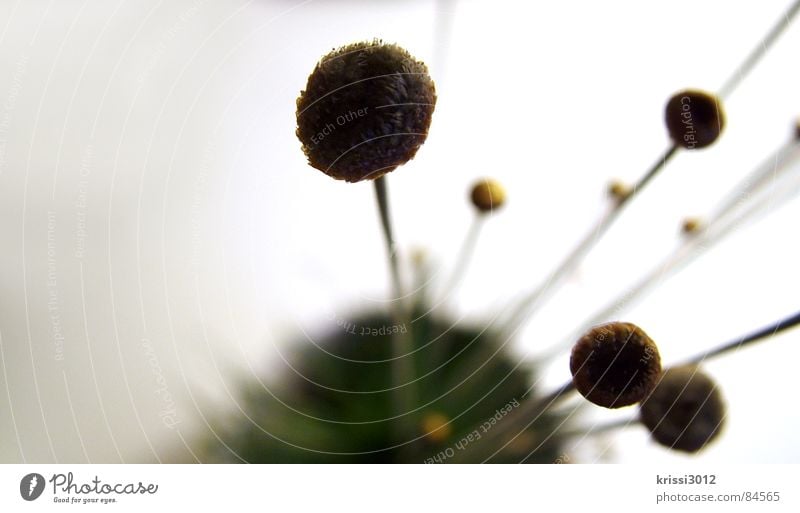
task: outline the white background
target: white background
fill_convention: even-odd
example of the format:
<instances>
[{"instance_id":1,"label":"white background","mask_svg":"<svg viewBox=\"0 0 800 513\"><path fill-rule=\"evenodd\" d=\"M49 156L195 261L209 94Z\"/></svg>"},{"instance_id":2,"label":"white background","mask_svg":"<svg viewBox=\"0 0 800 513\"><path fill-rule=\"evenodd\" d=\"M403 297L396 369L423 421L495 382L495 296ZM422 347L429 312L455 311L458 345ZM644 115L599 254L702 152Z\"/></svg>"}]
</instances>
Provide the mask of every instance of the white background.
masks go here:
<instances>
[{"instance_id":1,"label":"white background","mask_svg":"<svg viewBox=\"0 0 800 513\"><path fill-rule=\"evenodd\" d=\"M389 293L385 259L370 185L338 183L307 166L294 133L294 102L315 62L333 47L374 36L398 43L429 64L440 95L430 135L414 161L390 175L391 197L402 251L422 248L443 280L472 217L465 193L475 177L493 175L508 188L509 205L486 225L468 277L447 306L460 317L489 318L544 277L605 208L604 188L611 177L634 182L668 145L661 112L668 97L683 87L718 88L784 11L788 2L735 3L718 1L622 2L216 1L23 1L3 0L0 7L0 223L3 245L0 254L0 462L195 461L186 444L207 431L204 419L236 410L235 387L243 375L273 376L281 367L277 351L300 332L323 333L331 311L342 317L367 304L382 304ZM709 150L679 154L628 211L567 285L513 343L518 358L531 358L554 346L577 324L652 267L679 242L678 225L686 215L705 215L741 178L788 138L800 109L800 74L796 65L800 28L794 25L725 104L729 124L722 139ZM799 202L792 202L748 226L620 316L643 327L658 343L667 364L796 311ZM800 457L795 393L797 333L707 364L730 405L726 433L698 459L709 462L796 462ZM622 434L588 439L567 448L577 461L688 461L655 446L634 426ZM587 408L577 413L580 426L634 414ZM549 387L568 379L567 353L561 352L545 376ZM63 336L63 360L57 360L56 325ZM164 412L173 410L175 427L166 427Z\"/></svg>"}]
</instances>

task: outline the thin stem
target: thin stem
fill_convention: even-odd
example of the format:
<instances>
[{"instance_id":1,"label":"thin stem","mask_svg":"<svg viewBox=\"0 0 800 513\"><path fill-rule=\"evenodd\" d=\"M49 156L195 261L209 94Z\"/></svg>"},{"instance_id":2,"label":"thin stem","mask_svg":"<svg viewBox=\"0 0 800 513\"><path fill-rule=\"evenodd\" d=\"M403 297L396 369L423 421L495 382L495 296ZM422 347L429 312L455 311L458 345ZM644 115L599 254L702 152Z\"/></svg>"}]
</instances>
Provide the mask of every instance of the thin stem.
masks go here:
<instances>
[{"instance_id":1,"label":"thin stem","mask_svg":"<svg viewBox=\"0 0 800 513\"><path fill-rule=\"evenodd\" d=\"M745 336L736 339L720 346L699 354L694 357L689 359L686 363L691 364L700 364L706 360L726 353L733 350L737 350L767 338L794 327L800 324L800 311L790 316Z\"/></svg>"},{"instance_id":2,"label":"thin stem","mask_svg":"<svg viewBox=\"0 0 800 513\"><path fill-rule=\"evenodd\" d=\"M502 423L498 423L483 439L480 444L476 444L471 450L463 452L464 456L456 455L454 462L473 456L477 453L490 451L494 448L491 441L496 440L513 431L520 433L525 430L539 418L542 414L568 395L574 388L572 381L566 383L543 398L533 398L526 402L506 416Z\"/></svg>"},{"instance_id":3,"label":"thin stem","mask_svg":"<svg viewBox=\"0 0 800 513\"><path fill-rule=\"evenodd\" d=\"M720 98L724 98L731 93L757 64L765 54L773 45L778 38L785 30L797 14L800 9L800 0L793 3L784 15L780 18L763 39L751 52L720 89L718 94Z\"/></svg>"},{"instance_id":4,"label":"thin stem","mask_svg":"<svg viewBox=\"0 0 800 513\"><path fill-rule=\"evenodd\" d=\"M393 322L397 326L407 326L407 330L400 330L392 335L392 360L391 367L395 415L400 416L395 424L395 437L398 442L404 441L411 433L407 426L408 422L405 415L414 409L414 399L413 380L414 376L413 361L413 331L410 325L410 314L405 305L404 289L402 284L396 247L392 226L386 180L384 176L374 180L376 198L388 254L393 294L393 298L390 309Z\"/></svg>"},{"instance_id":5,"label":"thin stem","mask_svg":"<svg viewBox=\"0 0 800 513\"><path fill-rule=\"evenodd\" d=\"M629 194L618 201L610 211L599 222L574 248L546 280L520 302L511 315L507 324L507 330L513 333L543 305L548 294L552 295L565 280L577 267L613 224L625 207L640 193L677 153L679 147L673 143L635 185Z\"/></svg>"},{"instance_id":6,"label":"thin stem","mask_svg":"<svg viewBox=\"0 0 800 513\"><path fill-rule=\"evenodd\" d=\"M552 291L559 286L565 277L569 275L613 223L624 205L630 202L665 165L670 158L678 151L679 147L674 143L664 155L639 181L634 188L631 194L619 201L615 209L607 216L585 237L556 269L544 283L525 298L510 318L510 329L513 333L525 319L531 317L536 310L533 305L541 306L546 289ZM723 98L732 93L745 77L756 65L773 45L800 10L800 0L797 0L771 29L760 43L751 52L719 90L718 97Z\"/></svg>"},{"instance_id":7,"label":"thin stem","mask_svg":"<svg viewBox=\"0 0 800 513\"><path fill-rule=\"evenodd\" d=\"M397 251L392 226L389 202L385 175L374 180L375 192L383 231L387 248L394 299L393 303L402 303L404 296L404 291L400 274Z\"/></svg>"},{"instance_id":8,"label":"thin stem","mask_svg":"<svg viewBox=\"0 0 800 513\"><path fill-rule=\"evenodd\" d=\"M440 302L446 300L459 286L465 275L475 250L484 221L484 215L477 213L473 219L458 254L455 266L442 292L442 296Z\"/></svg>"},{"instance_id":9,"label":"thin stem","mask_svg":"<svg viewBox=\"0 0 800 513\"><path fill-rule=\"evenodd\" d=\"M776 150L735 187L728 194L714 209L702 231L693 237L683 238L679 246L633 285L581 324L559 343L536 359L540 362L545 362L560 354L590 327L610 320L658 285L687 266L691 262L723 240L762 206L757 202L745 210L746 204L758 199L757 194L770 183L776 184L777 179L786 175L800 155L798 141L791 140ZM791 192L791 188L780 186L780 190ZM771 202L773 209L775 204Z\"/></svg>"},{"instance_id":10,"label":"thin stem","mask_svg":"<svg viewBox=\"0 0 800 513\"><path fill-rule=\"evenodd\" d=\"M469 455L474 456L476 452L491 450L493 446L491 442L500 438L512 431L519 433L525 430L532 424L545 412L561 401L570 396L576 389L571 379L547 395L539 399L532 399L507 416L503 423L496 426L473 451L469 451ZM684 363L689 364L699 364L706 360L770 337L782 331L787 330L800 324L800 312L799 312L750 334L708 351L699 354ZM608 429L619 427L620 423L608 425ZM631 422L626 419L625 424Z\"/></svg>"},{"instance_id":11,"label":"thin stem","mask_svg":"<svg viewBox=\"0 0 800 513\"><path fill-rule=\"evenodd\" d=\"M638 417L633 417L629 418L622 418L606 422L597 426L579 428L571 430L565 430L559 433L559 436L565 438L580 437L584 438L594 436L624 428L633 425L637 425L639 421Z\"/></svg>"}]
</instances>

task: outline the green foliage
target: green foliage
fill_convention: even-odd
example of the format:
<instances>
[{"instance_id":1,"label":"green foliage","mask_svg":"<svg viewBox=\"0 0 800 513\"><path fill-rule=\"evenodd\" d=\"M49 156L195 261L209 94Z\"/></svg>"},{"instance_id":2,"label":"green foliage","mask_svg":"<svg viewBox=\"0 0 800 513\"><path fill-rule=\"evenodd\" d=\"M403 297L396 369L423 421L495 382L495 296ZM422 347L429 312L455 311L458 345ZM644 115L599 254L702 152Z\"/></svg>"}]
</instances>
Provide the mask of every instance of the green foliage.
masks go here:
<instances>
[{"instance_id":1,"label":"green foliage","mask_svg":"<svg viewBox=\"0 0 800 513\"><path fill-rule=\"evenodd\" d=\"M448 319L419 313L411 326L393 326L387 315L371 312L337 325L321 340L298 341L279 380L245 385L240 402L245 414L219 423L215 430L219 437L208 442L207 460L215 461L280 462L393 463L421 463L440 454L439 461L481 462L510 440L508 445L488 461L501 462L553 462L561 455L561 438L552 432L562 419L545 412L516 438L529 419L502 437L490 437L505 422L513 422L513 411L536 395L532 370L510 354L507 345L488 327L455 325ZM413 333L413 360L416 379L411 385L416 405L413 412L395 419L393 404L397 391L392 389L392 331L409 330ZM425 419L432 415L451 421L446 427L426 436ZM482 440L465 443L458 443L477 430Z\"/></svg>"}]
</instances>

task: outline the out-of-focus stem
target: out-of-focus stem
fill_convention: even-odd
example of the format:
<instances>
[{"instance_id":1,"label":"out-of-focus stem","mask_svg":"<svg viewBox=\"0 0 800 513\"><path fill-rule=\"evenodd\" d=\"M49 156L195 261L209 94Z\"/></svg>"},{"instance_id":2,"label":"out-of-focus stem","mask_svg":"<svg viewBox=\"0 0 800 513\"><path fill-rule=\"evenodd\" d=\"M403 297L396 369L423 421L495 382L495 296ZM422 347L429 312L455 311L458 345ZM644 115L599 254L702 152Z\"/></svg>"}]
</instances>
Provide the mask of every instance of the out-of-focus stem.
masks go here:
<instances>
[{"instance_id":1,"label":"out-of-focus stem","mask_svg":"<svg viewBox=\"0 0 800 513\"><path fill-rule=\"evenodd\" d=\"M723 85L719 90L718 97L723 98L730 94L756 65L784 31L795 17L800 9L800 0L794 2L770 30L767 34L753 49L743 62Z\"/></svg>"},{"instance_id":2,"label":"out-of-focus stem","mask_svg":"<svg viewBox=\"0 0 800 513\"><path fill-rule=\"evenodd\" d=\"M544 304L546 298L552 295L564 281L577 267L613 224L626 205L630 203L666 165L680 148L673 143L636 184L629 194L619 200L614 206L586 235L546 279L543 283L526 296L512 312L506 325L507 332L514 333Z\"/></svg>"},{"instance_id":3,"label":"out-of-focus stem","mask_svg":"<svg viewBox=\"0 0 800 513\"><path fill-rule=\"evenodd\" d=\"M414 388L413 342L413 333L402 280L392 225L386 181L385 176L374 180L376 198L387 249L392 285L392 298L390 311L393 322L396 326L403 326L407 329L401 329L392 335L392 385L394 397L395 433L398 444L413 438L408 416L415 406Z\"/></svg>"},{"instance_id":4,"label":"out-of-focus stem","mask_svg":"<svg viewBox=\"0 0 800 513\"><path fill-rule=\"evenodd\" d=\"M800 311L793 315L771 324L745 336L740 337L722 345L699 354L694 357L689 359L686 363L691 364L700 364L711 358L722 355L730 351L737 350L770 337L800 324Z\"/></svg>"},{"instance_id":5,"label":"out-of-focus stem","mask_svg":"<svg viewBox=\"0 0 800 513\"><path fill-rule=\"evenodd\" d=\"M439 302L445 301L457 289L464 277L475 250L484 221L484 215L478 213L475 216L459 251L455 266L442 292L441 299Z\"/></svg>"}]
</instances>

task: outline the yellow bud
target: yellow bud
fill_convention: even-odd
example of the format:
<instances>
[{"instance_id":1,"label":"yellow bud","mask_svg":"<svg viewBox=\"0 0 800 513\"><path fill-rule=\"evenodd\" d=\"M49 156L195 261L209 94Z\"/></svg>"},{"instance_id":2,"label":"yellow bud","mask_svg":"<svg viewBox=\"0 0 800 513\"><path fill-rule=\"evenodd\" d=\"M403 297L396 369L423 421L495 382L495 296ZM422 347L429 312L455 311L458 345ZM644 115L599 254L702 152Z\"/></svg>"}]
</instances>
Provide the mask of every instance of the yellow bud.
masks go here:
<instances>
[{"instance_id":1,"label":"yellow bud","mask_svg":"<svg viewBox=\"0 0 800 513\"><path fill-rule=\"evenodd\" d=\"M495 180L488 178L484 178L476 182L471 191L471 199L474 206L481 212L490 212L503 206L506 199L506 193L503 187Z\"/></svg>"},{"instance_id":2,"label":"yellow bud","mask_svg":"<svg viewBox=\"0 0 800 513\"><path fill-rule=\"evenodd\" d=\"M438 412L432 412L425 415L421 424L422 431L427 439L435 443L442 443L448 440L452 433L452 427L450 423L450 419L446 416Z\"/></svg>"}]
</instances>

